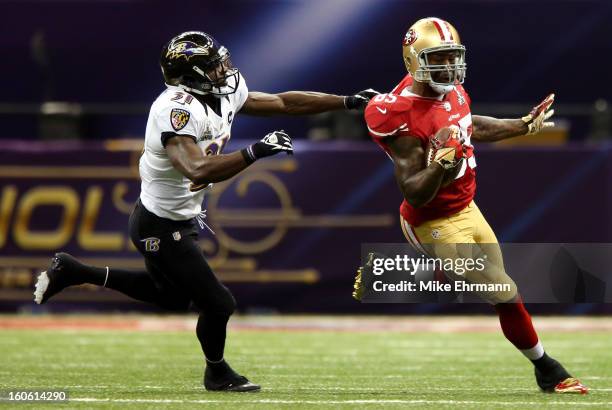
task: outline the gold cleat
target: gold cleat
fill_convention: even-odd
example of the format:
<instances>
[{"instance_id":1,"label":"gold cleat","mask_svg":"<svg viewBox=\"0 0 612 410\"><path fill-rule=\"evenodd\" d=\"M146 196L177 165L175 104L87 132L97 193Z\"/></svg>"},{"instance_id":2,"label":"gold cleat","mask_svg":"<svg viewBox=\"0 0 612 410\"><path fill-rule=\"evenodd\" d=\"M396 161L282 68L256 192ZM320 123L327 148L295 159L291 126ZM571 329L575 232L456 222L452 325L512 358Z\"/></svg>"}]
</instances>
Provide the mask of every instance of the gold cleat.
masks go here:
<instances>
[{"instance_id":1,"label":"gold cleat","mask_svg":"<svg viewBox=\"0 0 612 410\"><path fill-rule=\"evenodd\" d=\"M363 296L364 288L363 290L362 275L363 267L359 267L357 271L357 276L356 274L354 285L354 289L352 295L353 298L359 301L361 301L361 300Z\"/></svg>"},{"instance_id":2,"label":"gold cleat","mask_svg":"<svg viewBox=\"0 0 612 410\"><path fill-rule=\"evenodd\" d=\"M557 384L554 389L554 393L571 394L588 394L589 388L581 383L578 379L571 377L565 379Z\"/></svg>"}]
</instances>

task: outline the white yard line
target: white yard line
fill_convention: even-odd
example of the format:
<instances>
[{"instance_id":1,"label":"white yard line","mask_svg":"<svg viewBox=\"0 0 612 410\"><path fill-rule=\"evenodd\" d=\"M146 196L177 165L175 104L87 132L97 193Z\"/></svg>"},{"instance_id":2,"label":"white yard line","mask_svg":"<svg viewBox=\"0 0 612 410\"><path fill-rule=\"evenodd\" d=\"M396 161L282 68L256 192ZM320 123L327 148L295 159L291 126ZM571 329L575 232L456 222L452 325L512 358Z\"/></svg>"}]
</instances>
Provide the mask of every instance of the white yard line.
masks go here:
<instances>
[{"instance_id":1,"label":"white yard line","mask_svg":"<svg viewBox=\"0 0 612 410\"><path fill-rule=\"evenodd\" d=\"M340 387L318 386L306 387L284 388L267 387L265 392L280 392L284 393L291 392L298 393L304 391L337 391L357 393L364 392L378 392L387 394L402 393L411 388L409 387L404 388L401 386L396 386L383 388L369 387ZM530 388L492 387L473 387L467 386L462 388L458 387L443 387L427 386L427 391L486 391L537 392L536 387ZM172 390L177 387L171 385L161 386L149 386L151 385L139 386L105 385L68 385L60 387L68 389L74 388L85 389L116 389L128 391L137 391L141 389ZM612 388L594 388L590 392L612 392ZM192 389L196 392L199 390L190 386L181 386L181 388Z\"/></svg>"},{"instance_id":2,"label":"white yard line","mask_svg":"<svg viewBox=\"0 0 612 410\"><path fill-rule=\"evenodd\" d=\"M84 398L69 398L73 402L98 402L121 403L165 403L188 404L211 404L215 403L224 404L312 404L320 405L329 404L426 404L475 405L489 405L512 406L523 405L536 406L549 405L570 406L574 407L581 406L599 406L612 405L612 401L608 402L586 402L573 401L569 402L557 401L538 402L522 401L484 401L462 400L416 400L384 399L378 400L374 399L354 400L292 400L270 399L251 399L231 401L227 400L208 399L196 400L162 399L111 399L82 397Z\"/></svg>"}]
</instances>

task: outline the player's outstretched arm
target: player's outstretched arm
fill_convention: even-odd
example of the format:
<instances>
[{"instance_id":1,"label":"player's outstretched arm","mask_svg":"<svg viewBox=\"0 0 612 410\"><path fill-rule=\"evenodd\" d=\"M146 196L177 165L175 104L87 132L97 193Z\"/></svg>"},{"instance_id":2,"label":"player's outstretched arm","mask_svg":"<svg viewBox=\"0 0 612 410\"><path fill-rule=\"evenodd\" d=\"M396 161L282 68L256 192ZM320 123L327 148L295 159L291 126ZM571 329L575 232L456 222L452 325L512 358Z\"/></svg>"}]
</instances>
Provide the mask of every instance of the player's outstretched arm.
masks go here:
<instances>
[{"instance_id":1,"label":"player's outstretched arm","mask_svg":"<svg viewBox=\"0 0 612 410\"><path fill-rule=\"evenodd\" d=\"M293 153L292 141L288 134L282 131L276 131L266 135L262 140L243 149L229 154L211 155L205 155L195 142L193 137L187 136L175 136L167 141L166 148L169 157L174 167L195 184L199 185L224 181L234 176L259 159L283 152L289 154Z\"/></svg>"},{"instance_id":2,"label":"player's outstretched arm","mask_svg":"<svg viewBox=\"0 0 612 410\"><path fill-rule=\"evenodd\" d=\"M476 115L472 116L473 128L472 138L477 141L492 142L527 134L535 134L546 128L554 126L554 122L548 120L554 113L554 109L550 109L554 101L554 94L550 94L539 104L532 109L530 113L520 119L497 119L492 117L480 116Z\"/></svg>"},{"instance_id":3,"label":"player's outstretched arm","mask_svg":"<svg viewBox=\"0 0 612 410\"><path fill-rule=\"evenodd\" d=\"M271 94L259 92L250 92L240 112L245 114L262 116L279 115L306 115L344 109L363 109L371 98L379 93L375 91L368 89L351 96L341 96L317 92L303 91L291 91L275 94Z\"/></svg>"},{"instance_id":4,"label":"player's outstretched arm","mask_svg":"<svg viewBox=\"0 0 612 410\"><path fill-rule=\"evenodd\" d=\"M472 138L473 140L481 142L494 142L509 138L527 134L528 128L526 124L520 119L498 119L493 117L473 115L472 120L473 127Z\"/></svg>"},{"instance_id":5,"label":"player's outstretched arm","mask_svg":"<svg viewBox=\"0 0 612 410\"><path fill-rule=\"evenodd\" d=\"M393 138L389 143L390 153L394 163L396 180L401 191L407 202L414 207L420 207L425 205L435 197L442 183L445 171L439 162L434 161L428 166L424 168L425 160L425 152L418 139L410 137L403 137L399 138Z\"/></svg>"}]
</instances>

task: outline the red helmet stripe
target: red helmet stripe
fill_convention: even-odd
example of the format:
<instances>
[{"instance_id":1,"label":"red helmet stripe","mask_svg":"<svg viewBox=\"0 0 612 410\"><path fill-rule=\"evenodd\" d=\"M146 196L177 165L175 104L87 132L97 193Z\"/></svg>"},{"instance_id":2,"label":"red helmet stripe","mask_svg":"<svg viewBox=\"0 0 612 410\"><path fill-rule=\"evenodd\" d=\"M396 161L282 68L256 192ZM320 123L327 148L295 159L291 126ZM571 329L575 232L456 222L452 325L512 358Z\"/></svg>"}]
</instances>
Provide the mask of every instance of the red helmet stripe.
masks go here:
<instances>
[{"instance_id":1,"label":"red helmet stripe","mask_svg":"<svg viewBox=\"0 0 612 410\"><path fill-rule=\"evenodd\" d=\"M436 18L432 18L431 20L438 31L440 35L441 40L444 41L452 41L453 39L451 31L450 31L448 23L446 21Z\"/></svg>"}]
</instances>

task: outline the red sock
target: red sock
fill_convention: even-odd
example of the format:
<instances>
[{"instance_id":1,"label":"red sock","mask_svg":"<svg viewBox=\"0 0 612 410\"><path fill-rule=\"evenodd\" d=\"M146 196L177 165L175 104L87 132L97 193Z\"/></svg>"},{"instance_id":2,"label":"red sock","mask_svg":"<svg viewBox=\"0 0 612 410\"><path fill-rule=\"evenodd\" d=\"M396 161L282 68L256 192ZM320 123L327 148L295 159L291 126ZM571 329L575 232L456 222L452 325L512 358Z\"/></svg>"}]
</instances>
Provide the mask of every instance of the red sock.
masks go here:
<instances>
[{"instance_id":1,"label":"red sock","mask_svg":"<svg viewBox=\"0 0 612 410\"><path fill-rule=\"evenodd\" d=\"M536 359L540 357L529 357L530 356L541 356L543 353L537 334L533 326L530 315L525 308L519 295L514 303L501 303L494 306L498 314L500 322L504 335L513 345L531 359ZM540 345L535 351L531 351L536 345Z\"/></svg>"}]
</instances>

